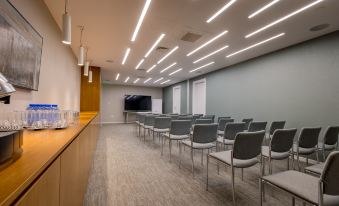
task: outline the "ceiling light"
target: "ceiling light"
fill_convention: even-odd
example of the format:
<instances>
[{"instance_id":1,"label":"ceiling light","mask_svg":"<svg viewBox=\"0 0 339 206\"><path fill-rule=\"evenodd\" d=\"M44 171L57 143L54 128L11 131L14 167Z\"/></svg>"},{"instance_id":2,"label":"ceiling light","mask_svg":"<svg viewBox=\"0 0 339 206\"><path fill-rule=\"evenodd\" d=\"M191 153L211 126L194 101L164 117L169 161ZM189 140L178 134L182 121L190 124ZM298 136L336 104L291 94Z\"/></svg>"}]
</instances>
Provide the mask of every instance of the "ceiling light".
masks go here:
<instances>
[{"instance_id":1,"label":"ceiling light","mask_svg":"<svg viewBox=\"0 0 339 206\"><path fill-rule=\"evenodd\" d=\"M146 72L148 73L156 67L156 64L154 65L147 70Z\"/></svg>"},{"instance_id":2,"label":"ceiling light","mask_svg":"<svg viewBox=\"0 0 339 206\"><path fill-rule=\"evenodd\" d=\"M257 15L263 11L267 9L280 1L281 0L273 0L273 1L267 4L261 8L250 15L247 17L250 19Z\"/></svg>"},{"instance_id":3,"label":"ceiling light","mask_svg":"<svg viewBox=\"0 0 339 206\"><path fill-rule=\"evenodd\" d=\"M122 63L122 65L124 65L130 52L130 48L127 48L127 49L124 56Z\"/></svg>"},{"instance_id":4,"label":"ceiling light","mask_svg":"<svg viewBox=\"0 0 339 206\"><path fill-rule=\"evenodd\" d=\"M203 44L194 50L192 51L188 54L185 56L189 56L201 49L211 43L227 33L228 31L226 30L222 32L213 38Z\"/></svg>"},{"instance_id":5,"label":"ceiling light","mask_svg":"<svg viewBox=\"0 0 339 206\"><path fill-rule=\"evenodd\" d=\"M124 82L127 83L130 78L129 75L125 80Z\"/></svg>"},{"instance_id":6,"label":"ceiling light","mask_svg":"<svg viewBox=\"0 0 339 206\"><path fill-rule=\"evenodd\" d=\"M141 78L138 78L132 83L136 84L140 79Z\"/></svg>"},{"instance_id":7,"label":"ceiling light","mask_svg":"<svg viewBox=\"0 0 339 206\"><path fill-rule=\"evenodd\" d=\"M79 26L80 30L80 45L79 49L78 64L79 66L83 66L84 64L85 55L85 51L84 51L85 49L82 44L82 35L83 37L82 33L83 35L84 26Z\"/></svg>"},{"instance_id":8,"label":"ceiling light","mask_svg":"<svg viewBox=\"0 0 339 206\"><path fill-rule=\"evenodd\" d=\"M194 64L199 62L206 58L219 52L229 47L228 45L227 45L223 47L205 56L193 62Z\"/></svg>"},{"instance_id":9,"label":"ceiling light","mask_svg":"<svg viewBox=\"0 0 339 206\"><path fill-rule=\"evenodd\" d=\"M182 68L181 68L179 69L178 69L169 74L169 76L170 76L182 70Z\"/></svg>"},{"instance_id":10,"label":"ceiling light","mask_svg":"<svg viewBox=\"0 0 339 206\"><path fill-rule=\"evenodd\" d=\"M213 20L228 8L233 4L237 1L236 0L232 0L225 5L212 16L205 22L209 23Z\"/></svg>"},{"instance_id":11,"label":"ceiling light","mask_svg":"<svg viewBox=\"0 0 339 206\"><path fill-rule=\"evenodd\" d=\"M84 65L84 76L88 76L89 74L89 70L90 62L88 61L86 61Z\"/></svg>"},{"instance_id":12,"label":"ceiling light","mask_svg":"<svg viewBox=\"0 0 339 206\"><path fill-rule=\"evenodd\" d=\"M164 60L175 51L180 47L177 46L175 47L163 57L157 62L158 64L162 62Z\"/></svg>"},{"instance_id":13,"label":"ceiling light","mask_svg":"<svg viewBox=\"0 0 339 206\"><path fill-rule=\"evenodd\" d=\"M162 84L160 85L167 83L171 81L172 80L167 80L165 81L159 84Z\"/></svg>"},{"instance_id":14,"label":"ceiling light","mask_svg":"<svg viewBox=\"0 0 339 206\"><path fill-rule=\"evenodd\" d=\"M143 82L146 83L152 79L153 78L148 78L148 79Z\"/></svg>"},{"instance_id":15,"label":"ceiling light","mask_svg":"<svg viewBox=\"0 0 339 206\"><path fill-rule=\"evenodd\" d=\"M89 74L88 82L91 83L93 82L93 78L92 69L91 71L90 69Z\"/></svg>"},{"instance_id":16,"label":"ceiling light","mask_svg":"<svg viewBox=\"0 0 339 206\"><path fill-rule=\"evenodd\" d=\"M71 44L71 17L68 13L67 8L68 10L68 6L69 0L65 0L65 12L62 17L63 21L63 38L62 43L67 44Z\"/></svg>"},{"instance_id":17,"label":"ceiling light","mask_svg":"<svg viewBox=\"0 0 339 206\"><path fill-rule=\"evenodd\" d=\"M136 69L138 69L144 61L144 59L141 59L141 60L137 65L135 68Z\"/></svg>"},{"instance_id":18,"label":"ceiling light","mask_svg":"<svg viewBox=\"0 0 339 206\"><path fill-rule=\"evenodd\" d=\"M164 78L162 77L153 82L154 83L156 83L162 80Z\"/></svg>"},{"instance_id":19,"label":"ceiling light","mask_svg":"<svg viewBox=\"0 0 339 206\"><path fill-rule=\"evenodd\" d=\"M159 43L163 38L164 38L165 34L161 34L159 37L149 50L144 57L147 58L149 55Z\"/></svg>"},{"instance_id":20,"label":"ceiling light","mask_svg":"<svg viewBox=\"0 0 339 206\"><path fill-rule=\"evenodd\" d=\"M211 62L209 63L204 65L189 71L191 73L195 71L199 70L210 65L215 63L216 62Z\"/></svg>"},{"instance_id":21,"label":"ceiling light","mask_svg":"<svg viewBox=\"0 0 339 206\"><path fill-rule=\"evenodd\" d=\"M173 63L164 69L159 72L162 73L169 69L170 68L177 64L175 61L174 63Z\"/></svg>"},{"instance_id":22,"label":"ceiling light","mask_svg":"<svg viewBox=\"0 0 339 206\"><path fill-rule=\"evenodd\" d=\"M258 43L252 45L246 48L233 53L227 56L226 57L228 58L237 54L243 52L252 48L260 45L272 40L282 36L286 34L285 33L281 33L281 34L276 35L265 40Z\"/></svg>"},{"instance_id":23,"label":"ceiling light","mask_svg":"<svg viewBox=\"0 0 339 206\"><path fill-rule=\"evenodd\" d=\"M273 26L291 17L309 8L323 1L324 0L318 0L314 2L291 13L265 26L245 36L245 38L248 38L262 31L267 29L268 28Z\"/></svg>"},{"instance_id":24,"label":"ceiling light","mask_svg":"<svg viewBox=\"0 0 339 206\"><path fill-rule=\"evenodd\" d=\"M134 42L137 36L138 32L140 28L144 18L150 5L151 1L152 0L146 0L144 7L140 16L137 24L133 34L132 37L131 41Z\"/></svg>"},{"instance_id":25,"label":"ceiling light","mask_svg":"<svg viewBox=\"0 0 339 206\"><path fill-rule=\"evenodd\" d=\"M118 80L120 75L119 72L116 76L115 80Z\"/></svg>"}]
</instances>

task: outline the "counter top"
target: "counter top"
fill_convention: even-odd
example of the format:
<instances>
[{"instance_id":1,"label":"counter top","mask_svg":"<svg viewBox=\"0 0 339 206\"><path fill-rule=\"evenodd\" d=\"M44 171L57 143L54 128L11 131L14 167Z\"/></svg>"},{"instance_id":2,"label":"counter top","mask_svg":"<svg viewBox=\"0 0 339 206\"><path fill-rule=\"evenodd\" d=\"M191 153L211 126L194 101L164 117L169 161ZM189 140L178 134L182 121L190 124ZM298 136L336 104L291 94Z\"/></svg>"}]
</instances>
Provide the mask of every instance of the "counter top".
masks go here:
<instances>
[{"instance_id":1,"label":"counter top","mask_svg":"<svg viewBox=\"0 0 339 206\"><path fill-rule=\"evenodd\" d=\"M0 206L9 205L15 201L44 171L62 152L78 135L96 116L97 112L86 112L80 113L80 117L77 124L62 130L54 130L24 131L23 136L23 152L21 157L11 165L1 171L0 172Z\"/></svg>"}]
</instances>

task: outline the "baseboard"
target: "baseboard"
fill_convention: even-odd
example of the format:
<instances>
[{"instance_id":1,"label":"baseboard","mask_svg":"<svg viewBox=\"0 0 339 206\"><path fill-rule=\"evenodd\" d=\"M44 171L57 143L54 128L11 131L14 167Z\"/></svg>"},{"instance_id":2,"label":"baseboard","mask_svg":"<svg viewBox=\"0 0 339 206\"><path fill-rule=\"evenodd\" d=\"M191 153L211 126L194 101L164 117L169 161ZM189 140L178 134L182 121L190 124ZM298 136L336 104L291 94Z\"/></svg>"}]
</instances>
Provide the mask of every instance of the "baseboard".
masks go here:
<instances>
[{"instance_id":1,"label":"baseboard","mask_svg":"<svg viewBox=\"0 0 339 206\"><path fill-rule=\"evenodd\" d=\"M122 122L100 122L100 124L132 124L136 122L126 122L128 123Z\"/></svg>"}]
</instances>

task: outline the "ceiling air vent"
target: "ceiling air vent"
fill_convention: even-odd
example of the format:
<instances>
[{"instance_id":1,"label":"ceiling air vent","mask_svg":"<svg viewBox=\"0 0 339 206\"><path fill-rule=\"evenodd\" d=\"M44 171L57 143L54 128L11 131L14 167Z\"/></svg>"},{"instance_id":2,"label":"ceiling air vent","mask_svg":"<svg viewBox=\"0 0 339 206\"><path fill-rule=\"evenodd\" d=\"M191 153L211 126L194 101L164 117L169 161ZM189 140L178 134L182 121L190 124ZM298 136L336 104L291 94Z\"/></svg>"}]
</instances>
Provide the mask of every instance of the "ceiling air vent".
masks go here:
<instances>
[{"instance_id":1,"label":"ceiling air vent","mask_svg":"<svg viewBox=\"0 0 339 206\"><path fill-rule=\"evenodd\" d=\"M168 47L159 46L155 49L158 51L165 51L169 49Z\"/></svg>"},{"instance_id":2,"label":"ceiling air vent","mask_svg":"<svg viewBox=\"0 0 339 206\"><path fill-rule=\"evenodd\" d=\"M198 34L197 34L189 32L185 34L181 39L183 41L185 41L193 43L195 42L203 36Z\"/></svg>"}]
</instances>

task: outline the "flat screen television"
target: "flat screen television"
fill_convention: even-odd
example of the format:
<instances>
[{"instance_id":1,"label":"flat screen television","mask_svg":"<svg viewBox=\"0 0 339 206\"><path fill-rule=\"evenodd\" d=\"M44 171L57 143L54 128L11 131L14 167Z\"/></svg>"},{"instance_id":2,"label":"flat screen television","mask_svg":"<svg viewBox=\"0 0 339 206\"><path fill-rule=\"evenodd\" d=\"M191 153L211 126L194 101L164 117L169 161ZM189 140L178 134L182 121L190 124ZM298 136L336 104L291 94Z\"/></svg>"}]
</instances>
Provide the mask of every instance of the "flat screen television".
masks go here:
<instances>
[{"instance_id":1,"label":"flat screen television","mask_svg":"<svg viewBox=\"0 0 339 206\"><path fill-rule=\"evenodd\" d=\"M124 110L127 111L151 111L152 109L152 103L151 96L135 95L125 95L124 100Z\"/></svg>"}]
</instances>

